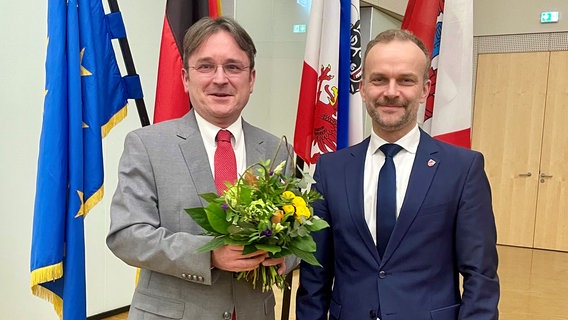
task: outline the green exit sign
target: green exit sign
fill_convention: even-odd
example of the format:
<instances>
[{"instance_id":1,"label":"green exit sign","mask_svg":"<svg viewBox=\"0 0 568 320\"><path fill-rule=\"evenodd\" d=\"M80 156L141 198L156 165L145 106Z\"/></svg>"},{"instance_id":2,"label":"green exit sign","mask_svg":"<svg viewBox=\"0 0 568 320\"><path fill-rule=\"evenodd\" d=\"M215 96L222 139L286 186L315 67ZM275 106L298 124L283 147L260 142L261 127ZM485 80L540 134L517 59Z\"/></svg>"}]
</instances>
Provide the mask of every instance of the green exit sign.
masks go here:
<instances>
[{"instance_id":1,"label":"green exit sign","mask_svg":"<svg viewBox=\"0 0 568 320\"><path fill-rule=\"evenodd\" d=\"M540 18L541 23L551 23L558 22L559 20L559 12L555 11L550 11L548 12L542 12L541 15L541 20Z\"/></svg>"}]
</instances>

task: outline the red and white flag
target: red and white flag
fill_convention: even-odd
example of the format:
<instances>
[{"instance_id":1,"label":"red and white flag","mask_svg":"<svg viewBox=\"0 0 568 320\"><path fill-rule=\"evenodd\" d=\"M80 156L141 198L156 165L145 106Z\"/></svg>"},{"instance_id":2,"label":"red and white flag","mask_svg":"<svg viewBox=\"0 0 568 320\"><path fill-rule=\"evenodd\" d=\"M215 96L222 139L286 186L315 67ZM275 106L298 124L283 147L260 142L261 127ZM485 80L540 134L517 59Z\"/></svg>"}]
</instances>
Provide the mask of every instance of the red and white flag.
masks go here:
<instances>
[{"instance_id":1,"label":"red and white flag","mask_svg":"<svg viewBox=\"0 0 568 320\"><path fill-rule=\"evenodd\" d=\"M218 17L221 13L221 9L220 0L196 0L192 1L182 0L168 0L166 4L166 9L162 34L158 70L154 116L154 123L181 117L190 110L190 102L188 98L188 94L185 92L181 78L181 72L183 65L183 38L186 30L196 21L205 16Z\"/></svg>"},{"instance_id":2,"label":"red and white flag","mask_svg":"<svg viewBox=\"0 0 568 320\"><path fill-rule=\"evenodd\" d=\"M473 1L469 0L409 0L401 29L409 29L422 40L432 53L432 67L430 71L430 78L432 85L426 104L418 111L425 116L419 119L422 128L435 138L452 144L471 148L471 130L473 103Z\"/></svg>"},{"instance_id":3,"label":"red and white flag","mask_svg":"<svg viewBox=\"0 0 568 320\"><path fill-rule=\"evenodd\" d=\"M361 99L358 92L361 73L361 46L359 0L313 0L308 24L306 46L300 90L294 139L294 147L297 154L307 164L315 163L320 154L330 152L360 142L363 138L363 115Z\"/></svg>"}]
</instances>

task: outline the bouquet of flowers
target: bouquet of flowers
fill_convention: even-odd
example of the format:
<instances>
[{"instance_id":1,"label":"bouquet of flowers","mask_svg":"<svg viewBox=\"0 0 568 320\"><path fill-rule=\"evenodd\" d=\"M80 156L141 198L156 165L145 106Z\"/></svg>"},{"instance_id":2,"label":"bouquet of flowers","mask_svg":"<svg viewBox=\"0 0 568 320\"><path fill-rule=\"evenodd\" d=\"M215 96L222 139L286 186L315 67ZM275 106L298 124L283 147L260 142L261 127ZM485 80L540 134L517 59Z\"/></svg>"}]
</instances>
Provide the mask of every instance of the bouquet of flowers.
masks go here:
<instances>
[{"instance_id":1,"label":"bouquet of flowers","mask_svg":"<svg viewBox=\"0 0 568 320\"><path fill-rule=\"evenodd\" d=\"M285 161L274 167L269 159L250 166L233 185L228 184L228 189L220 196L213 193L199 195L209 203L205 208L184 209L213 239L198 250L198 252L206 252L227 244L236 244L244 246L243 254L251 253L260 250L266 251L271 259L293 254L310 264L321 266L315 257L316 244L309 233L329 227L328 223L313 214L312 202L323 197L314 190L306 190L313 181L307 172L300 178L284 174ZM277 274L277 266L261 266L251 271L238 272L237 278L252 282L253 286L260 285L263 291L269 290L274 284L281 289L289 285L285 281L285 276Z\"/></svg>"}]
</instances>

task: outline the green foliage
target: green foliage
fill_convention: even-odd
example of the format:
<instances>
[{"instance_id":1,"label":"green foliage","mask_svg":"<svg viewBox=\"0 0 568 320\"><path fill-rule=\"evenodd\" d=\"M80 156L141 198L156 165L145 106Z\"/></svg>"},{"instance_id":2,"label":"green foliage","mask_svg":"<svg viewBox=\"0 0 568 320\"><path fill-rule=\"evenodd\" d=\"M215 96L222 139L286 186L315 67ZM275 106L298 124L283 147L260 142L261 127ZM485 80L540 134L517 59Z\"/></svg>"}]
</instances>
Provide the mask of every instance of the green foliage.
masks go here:
<instances>
[{"instance_id":1,"label":"green foliage","mask_svg":"<svg viewBox=\"0 0 568 320\"><path fill-rule=\"evenodd\" d=\"M192 208L186 210L196 223L206 230L206 234L214 236L212 240L198 250L201 252L206 252L228 244L244 245L243 255L260 250L267 252L270 258L277 258L292 254L310 264L321 266L313 254L316 250L316 244L312 238L311 233L330 226L326 222L313 214L312 202L323 199L321 195L314 190L306 190L314 182L308 173L304 173L301 179L283 173L286 161L273 168L269 159L250 166L242 176L221 195L210 193L199 195L209 203L205 208ZM283 275L278 275L276 266L261 266L254 270L239 273L237 278L249 280L255 285L260 285L263 291L268 290L274 285L282 289L286 286Z\"/></svg>"},{"instance_id":2,"label":"green foliage","mask_svg":"<svg viewBox=\"0 0 568 320\"><path fill-rule=\"evenodd\" d=\"M206 213L204 208L192 208L188 209L184 209L192 218L195 222L208 232L212 234L216 232L215 231L210 224Z\"/></svg>"}]
</instances>

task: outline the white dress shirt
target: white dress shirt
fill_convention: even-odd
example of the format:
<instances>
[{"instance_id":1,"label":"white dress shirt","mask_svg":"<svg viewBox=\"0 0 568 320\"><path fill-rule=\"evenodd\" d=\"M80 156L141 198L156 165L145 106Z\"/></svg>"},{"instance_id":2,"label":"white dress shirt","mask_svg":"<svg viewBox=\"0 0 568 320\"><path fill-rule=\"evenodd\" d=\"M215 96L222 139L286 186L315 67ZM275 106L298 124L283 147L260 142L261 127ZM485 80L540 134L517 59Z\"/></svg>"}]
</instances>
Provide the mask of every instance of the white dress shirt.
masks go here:
<instances>
[{"instance_id":1,"label":"white dress shirt","mask_svg":"<svg viewBox=\"0 0 568 320\"><path fill-rule=\"evenodd\" d=\"M237 174L242 174L246 169L246 151L244 137L244 133L242 127L242 118L240 117L232 124L226 128L220 128L208 122L196 112L195 113L196 119L203 141L207 154L212 173L214 174L215 170L214 163L214 156L217 145L215 138L219 130L226 129L232 133L231 142L235 154L237 165Z\"/></svg>"},{"instance_id":2,"label":"white dress shirt","mask_svg":"<svg viewBox=\"0 0 568 320\"><path fill-rule=\"evenodd\" d=\"M378 148L388 142L381 138L371 130L370 140L365 159L364 174L364 210L366 222L376 244L376 212L377 198L378 178L380 170L385 160L385 156ZM411 131L395 143L404 148L393 157L396 170L396 213L397 219L404 199L420 138L420 133L417 124Z\"/></svg>"}]
</instances>

